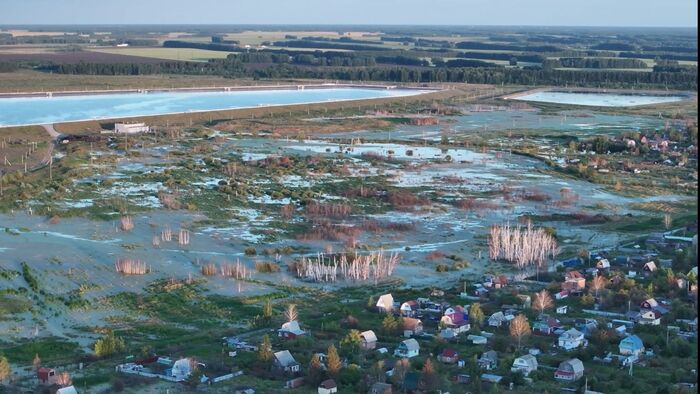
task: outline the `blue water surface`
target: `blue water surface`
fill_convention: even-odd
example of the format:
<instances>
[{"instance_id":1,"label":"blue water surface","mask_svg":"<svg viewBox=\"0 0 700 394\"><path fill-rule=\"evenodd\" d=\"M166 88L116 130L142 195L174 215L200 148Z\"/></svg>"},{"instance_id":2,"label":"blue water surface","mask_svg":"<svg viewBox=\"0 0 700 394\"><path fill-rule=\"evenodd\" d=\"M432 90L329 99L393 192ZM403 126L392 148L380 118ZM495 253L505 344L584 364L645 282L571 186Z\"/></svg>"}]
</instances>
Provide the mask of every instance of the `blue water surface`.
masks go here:
<instances>
[{"instance_id":1,"label":"blue water surface","mask_svg":"<svg viewBox=\"0 0 700 394\"><path fill-rule=\"evenodd\" d=\"M186 112L232 109L276 105L315 103L330 101L363 99L404 96L422 93L418 90L398 89L334 88L321 89L240 91L224 92L174 92L132 93L43 97L0 98L0 126L8 126L46 124L73 121L155 115Z\"/></svg>"}]
</instances>

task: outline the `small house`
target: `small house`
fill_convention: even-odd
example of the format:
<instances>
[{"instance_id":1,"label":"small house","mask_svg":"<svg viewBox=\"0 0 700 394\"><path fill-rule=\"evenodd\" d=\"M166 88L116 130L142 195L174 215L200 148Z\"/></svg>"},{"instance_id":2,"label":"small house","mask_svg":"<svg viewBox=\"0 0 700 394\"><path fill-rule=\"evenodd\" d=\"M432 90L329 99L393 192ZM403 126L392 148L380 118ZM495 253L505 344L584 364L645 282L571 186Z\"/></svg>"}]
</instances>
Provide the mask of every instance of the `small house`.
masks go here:
<instances>
[{"instance_id":1,"label":"small house","mask_svg":"<svg viewBox=\"0 0 700 394\"><path fill-rule=\"evenodd\" d=\"M529 354L514 358L513 364L511 368L511 372L518 373L528 376L530 372L536 371L538 367L538 363L536 357L530 354Z\"/></svg>"},{"instance_id":2,"label":"small house","mask_svg":"<svg viewBox=\"0 0 700 394\"><path fill-rule=\"evenodd\" d=\"M642 340L636 335L631 335L621 340L619 344L619 353L622 355L628 355L639 356L645 350Z\"/></svg>"},{"instance_id":3,"label":"small house","mask_svg":"<svg viewBox=\"0 0 700 394\"><path fill-rule=\"evenodd\" d=\"M273 364L273 368L281 372L288 373L295 373L300 371L300 365L294 358L288 350L278 351L279 352L274 353Z\"/></svg>"},{"instance_id":4,"label":"small house","mask_svg":"<svg viewBox=\"0 0 700 394\"><path fill-rule=\"evenodd\" d=\"M234 394L255 394L255 390L253 387L249 386L237 386L234 390Z\"/></svg>"},{"instance_id":5,"label":"small house","mask_svg":"<svg viewBox=\"0 0 700 394\"><path fill-rule=\"evenodd\" d=\"M570 271L565 274L565 278L562 284L562 290L564 290L575 293L581 292L585 290L586 284L586 280L584 276L578 271Z\"/></svg>"},{"instance_id":6,"label":"small house","mask_svg":"<svg viewBox=\"0 0 700 394\"><path fill-rule=\"evenodd\" d=\"M645 300L640 304L640 308L645 309L656 309L659 305L659 304L654 298L650 298Z\"/></svg>"},{"instance_id":7,"label":"small house","mask_svg":"<svg viewBox=\"0 0 700 394\"><path fill-rule=\"evenodd\" d=\"M578 348L584 344L584 334L574 328L571 328L560 335L558 339L558 346L566 350L570 350Z\"/></svg>"},{"instance_id":8,"label":"small house","mask_svg":"<svg viewBox=\"0 0 700 394\"><path fill-rule=\"evenodd\" d=\"M555 299L557 300L561 300L568 297L569 295L569 291L567 290L563 290L561 291L556 293L555 295Z\"/></svg>"},{"instance_id":9,"label":"small house","mask_svg":"<svg viewBox=\"0 0 700 394\"><path fill-rule=\"evenodd\" d=\"M500 327L506 323L507 323L507 320L503 312L499 311L491 315L488 319L488 325L492 327Z\"/></svg>"},{"instance_id":10,"label":"small house","mask_svg":"<svg viewBox=\"0 0 700 394\"><path fill-rule=\"evenodd\" d=\"M481 299L487 299L488 297L488 293L489 293L488 289L482 286L478 285L477 285L474 291L474 296L478 297Z\"/></svg>"},{"instance_id":11,"label":"small house","mask_svg":"<svg viewBox=\"0 0 700 394\"><path fill-rule=\"evenodd\" d=\"M58 394L77 394L77 391L73 385L69 385L71 386L68 386L57 389L55 393Z\"/></svg>"},{"instance_id":12,"label":"small house","mask_svg":"<svg viewBox=\"0 0 700 394\"><path fill-rule=\"evenodd\" d=\"M295 320L288 322L284 323L278 331L278 336L282 338L289 339L294 339L301 336L305 335L305 331L300 328L299 323Z\"/></svg>"},{"instance_id":13,"label":"small house","mask_svg":"<svg viewBox=\"0 0 700 394\"><path fill-rule=\"evenodd\" d=\"M403 332L405 337L408 337L421 334L423 331L423 324L421 320L409 317L402 318Z\"/></svg>"},{"instance_id":14,"label":"small house","mask_svg":"<svg viewBox=\"0 0 700 394\"><path fill-rule=\"evenodd\" d=\"M318 394L328 394L337 393L338 390L336 382L332 379L327 379L320 383L318 387Z\"/></svg>"},{"instance_id":15,"label":"small house","mask_svg":"<svg viewBox=\"0 0 700 394\"><path fill-rule=\"evenodd\" d=\"M560 306L556 307L556 313L559 314L567 314L568 310L568 306L566 305L562 305L564 306Z\"/></svg>"},{"instance_id":16,"label":"small house","mask_svg":"<svg viewBox=\"0 0 700 394\"><path fill-rule=\"evenodd\" d=\"M433 297L444 297L445 293L444 294L444 290L438 289L433 289L431 292L430 296Z\"/></svg>"},{"instance_id":17,"label":"small house","mask_svg":"<svg viewBox=\"0 0 700 394\"><path fill-rule=\"evenodd\" d=\"M499 375L489 374L482 374L481 377L481 381L482 383L493 384L499 384L503 378L503 377Z\"/></svg>"},{"instance_id":18,"label":"small house","mask_svg":"<svg viewBox=\"0 0 700 394\"><path fill-rule=\"evenodd\" d=\"M193 368L194 363L192 359L188 358L182 358L174 362L171 372L171 376L178 381L182 381L187 379L191 375Z\"/></svg>"},{"instance_id":19,"label":"small house","mask_svg":"<svg viewBox=\"0 0 700 394\"><path fill-rule=\"evenodd\" d=\"M304 377L296 377L285 382L285 389L294 389L302 386L303 385L305 380Z\"/></svg>"},{"instance_id":20,"label":"small house","mask_svg":"<svg viewBox=\"0 0 700 394\"><path fill-rule=\"evenodd\" d=\"M637 318L637 323L644 325L661 325L661 313L655 310L645 310L640 312Z\"/></svg>"},{"instance_id":21,"label":"small house","mask_svg":"<svg viewBox=\"0 0 700 394\"><path fill-rule=\"evenodd\" d=\"M482 345L487 343L487 339L485 336L475 335L471 335L471 334L467 336L467 340L471 341L472 343L473 344L478 345Z\"/></svg>"},{"instance_id":22,"label":"small house","mask_svg":"<svg viewBox=\"0 0 700 394\"><path fill-rule=\"evenodd\" d=\"M456 338L457 338L458 334L454 329L450 328L445 328L440 331L439 336L444 339L449 340Z\"/></svg>"},{"instance_id":23,"label":"small house","mask_svg":"<svg viewBox=\"0 0 700 394\"><path fill-rule=\"evenodd\" d=\"M401 316L407 317L411 317L415 316L418 310L419 306L418 307L418 302L414 300L409 301L405 302L400 306L400 312Z\"/></svg>"},{"instance_id":24,"label":"small house","mask_svg":"<svg viewBox=\"0 0 700 394\"><path fill-rule=\"evenodd\" d=\"M556 330L560 328L560 324L558 320L549 316L548 318L544 318L533 323L533 330L536 334L547 335L552 335Z\"/></svg>"},{"instance_id":25,"label":"small house","mask_svg":"<svg viewBox=\"0 0 700 394\"><path fill-rule=\"evenodd\" d=\"M440 362L448 364L453 364L457 362L459 358L458 353L455 349L450 348L446 348L439 354L437 358Z\"/></svg>"},{"instance_id":26,"label":"small house","mask_svg":"<svg viewBox=\"0 0 700 394\"><path fill-rule=\"evenodd\" d=\"M368 392L368 394L391 394L393 393L393 389L391 384L378 382L373 384L370 388Z\"/></svg>"},{"instance_id":27,"label":"small house","mask_svg":"<svg viewBox=\"0 0 700 394\"><path fill-rule=\"evenodd\" d=\"M608 259L601 259L596 262L596 268L598 268L600 270L606 270L610 269L610 263Z\"/></svg>"},{"instance_id":28,"label":"small house","mask_svg":"<svg viewBox=\"0 0 700 394\"><path fill-rule=\"evenodd\" d=\"M445 327L453 329L457 333L468 331L470 329L470 325L468 321L468 315L466 311L463 307L459 306L454 306L456 307L451 307L446 310L440 321Z\"/></svg>"},{"instance_id":29,"label":"small house","mask_svg":"<svg viewBox=\"0 0 700 394\"><path fill-rule=\"evenodd\" d=\"M375 349L377 342L377 337L373 330L368 330L360 333L361 341L361 348L365 350L370 350Z\"/></svg>"},{"instance_id":30,"label":"small house","mask_svg":"<svg viewBox=\"0 0 700 394\"><path fill-rule=\"evenodd\" d=\"M651 273L656 271L657 269L655 262L651 261L646 263L645 263L642 269L643 269L644 272Z\"/></svg>"},{"instance_id":31,"label":"small house","mask_svg":"<svg viewBox=\"0 0 700 394\"><path fill-rule=\"evenodd\" d=\"M381 312L388 313L389 313L393 312L394 306L394 300L392 295L390 294L381 295L376 304L377 309Z\"/></svg>"},{"instance_id":32,"label":"small house","mask_svg":"<svg viewBox=\"0 0 700 394\"><path fill-rule=\"evenodd\" d=\"M420 347L418 343L415 339L412 338L402 341L394 352L394 356L401 357L409 358L414 357L419 355Z\"/></svg>"},{"instance_id":33,"label":"small house","mask_svg":"<svg viewBox=\"0 0 700 394\"><path fill-rule=\"evenodd\" d=\"M491 351L484 352L481 356L477 361L478 366L483 369L490 370L496 368L498 360L498 355L496 351L490 350Z\"/></svg>"},{"instance_id":34,"label":"small house","mask_svg":"<svg viewBox=\"0 0 700 394\"><path fill-rule=\"evenodd\" d=\"M508 284L508 280L506 276L504 275L498 275L493 279L492 284L493 288L498 289L505 288Z\"/></svg>"},{"instance_id":35,"label":"small house","mask_svg":"<svg viewBox=\"0 0 700 394\"><path fill-rule=\"evenodd\" d=\"M582 361L576 358L573 358L560 363L558 368L554 374L554 379L562 381L570 381L568 382L576 381L582 377L584 373L584 367Z\"/></svg>"},{"instance_id":36,"label":"small house","mask_svg":"<svg viewBox=\"0 0 700 394\"><path fill-rule=\"evenodd\" d=\"M579 257L575 257L570 259L561 261L561 264L565 267L570 268L577 267L582 265L582 261Z\"/></svg>"},{"instance_id":37,"label":"small house","mask_svg":"<svg viewBox=\"0 0 700 394\"><path fill-rule=\"evenodd\" d=\"M39 368L37 371L37 377L40 385L45 386L49 386L57 384L58 378L54 369L50 368Z\"/></svg>"}]
</instances>

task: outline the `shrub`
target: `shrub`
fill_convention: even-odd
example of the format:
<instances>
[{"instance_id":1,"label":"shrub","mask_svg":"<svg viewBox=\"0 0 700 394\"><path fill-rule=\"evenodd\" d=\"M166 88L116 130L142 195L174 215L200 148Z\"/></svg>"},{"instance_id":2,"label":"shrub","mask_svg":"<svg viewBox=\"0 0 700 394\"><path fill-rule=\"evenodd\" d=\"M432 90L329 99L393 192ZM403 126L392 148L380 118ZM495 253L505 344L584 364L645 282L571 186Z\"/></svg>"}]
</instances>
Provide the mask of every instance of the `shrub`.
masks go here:
<instances>
[{"instance_id":1,"label":"shrub","mask_svg":"<svg viewBox=\"0 0 700 394\"><path fill-rule=\"evenodd\" d=\"M449 271L449 266L445 264L438 264L436 267L436 272L445 272Z\"/></svg>"}]
</instances>

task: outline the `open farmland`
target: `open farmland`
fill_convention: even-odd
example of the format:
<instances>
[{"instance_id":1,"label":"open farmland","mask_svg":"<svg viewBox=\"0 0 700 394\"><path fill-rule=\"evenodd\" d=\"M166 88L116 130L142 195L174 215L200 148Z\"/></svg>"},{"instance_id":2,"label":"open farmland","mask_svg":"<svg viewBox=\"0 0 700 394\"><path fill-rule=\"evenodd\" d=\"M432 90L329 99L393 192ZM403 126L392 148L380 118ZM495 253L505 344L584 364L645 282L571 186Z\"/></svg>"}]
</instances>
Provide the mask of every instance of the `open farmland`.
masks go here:
<instances>
[{"instance_id":1,"label":"open farmland","mask_svg":"<svg viewBox=\"0 0 700 394\"><path fill-rule=\"evenodd\" d=\"M221 51L216 51L185 48L152 48L146 47L142 48L136 47L131 47L127 48L99 48L89 49L93 52L133 57L149 58L182 61L191 61L204 62L210 59L214 59L225 58L229 53Z\"/></svg>"},{"instance_id":2,"label":"open farmland","mask_svg":"<svg viewBox=\"0 0 700 394\"><path fill-rule=\"evenodd\" d=\"M8 53L0 50L0 62L24 61L35 62L49 62L55 64L73 64L82 62L87 63L156 63L160 60L156 58L144 56L136 56L127 54L90 51L60 52L40 52L20 53L14 52Z\"/></svg>"}]
</instances>

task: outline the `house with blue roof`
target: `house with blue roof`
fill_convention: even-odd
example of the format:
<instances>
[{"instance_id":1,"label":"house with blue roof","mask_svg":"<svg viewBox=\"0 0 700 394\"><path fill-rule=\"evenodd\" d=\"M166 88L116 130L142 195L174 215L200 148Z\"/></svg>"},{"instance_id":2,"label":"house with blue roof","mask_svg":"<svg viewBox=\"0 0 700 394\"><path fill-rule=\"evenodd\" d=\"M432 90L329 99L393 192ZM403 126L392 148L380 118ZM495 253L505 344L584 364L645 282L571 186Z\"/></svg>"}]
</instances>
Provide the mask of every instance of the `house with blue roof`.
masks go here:
<instances>
[{"instance_id":1,"label":"house with blue roof","mask_svg":"<svg viewBox=\"0 0 700 394\"><path fill-rule=\"evenodd\" d=\"M645 350L642 340L636 335L631 335L621 340L619 344L619 353L622 355L632 355L639 356Z\"/></svg>"}]
</instances>

